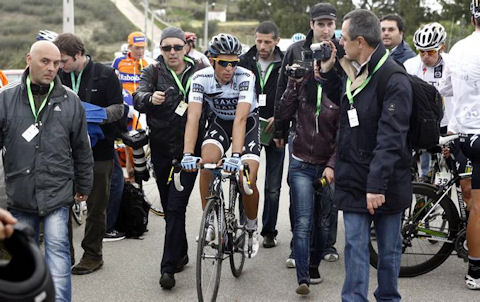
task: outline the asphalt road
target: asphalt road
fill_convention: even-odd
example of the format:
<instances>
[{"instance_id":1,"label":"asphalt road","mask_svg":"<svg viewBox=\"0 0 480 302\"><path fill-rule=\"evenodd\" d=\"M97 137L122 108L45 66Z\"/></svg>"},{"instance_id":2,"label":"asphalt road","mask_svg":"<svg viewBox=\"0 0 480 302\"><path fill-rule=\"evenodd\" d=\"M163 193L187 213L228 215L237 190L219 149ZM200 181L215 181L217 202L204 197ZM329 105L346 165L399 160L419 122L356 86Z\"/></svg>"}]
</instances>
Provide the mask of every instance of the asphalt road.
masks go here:
<instances>
[{"instance_id":1,"label":"asphalt road","mask_svg":"<svg viewBox=\"0 0 480 302\"><path fill-rule=\"evenodd\" d=\"M195 239L197 235L201 217L201 211L198 187L195 187L187 211L187 235L190 246L189 251L190 262L184 271L175 275L177 285L170 291L162 290L159 285L160 271L160 264L163 248L165 222L163 218L150 214L149 221L149 231L142 240L129 239L104 244L104 267L93 274L72 277L73 289L73 301L196 301L195 264L196 246ZM289 242L291 238L288 216L288 189L284 175L278 223L279 243L277 247L270 249L261 248L256 258L247 260L242 275L237 279L232 276L228 262L224 262L218 301L339 301L344 277L343 249L344 245L344 230L341 213L339 221L337 249L340 253L340 260L332 263L323 261L320 267L320 272L324 280L322 284L310 286L311 292L308 297L300 297L294 292L297 287L295 269L286 269L285 260L289 253ZM455 256L451 256L445 263L435 270L425 275L408 279L399 279L399 289L404 301L480 301L479 293L466 289L463 280L467 265ZM79 245L83 235L83 226L77 226L74 231L74 239L78 261L82 251ZM372 268L370 274L370 299L374 300L373 292L376 287L376 270ZM263 200L261 199L259 213L262 213ZM259 180L259 190L263 192L263 185ZM263 179L263 168L258 179ZM153 194L156 190L150 190L149 195Z\"/></svg>"}]
</instances>

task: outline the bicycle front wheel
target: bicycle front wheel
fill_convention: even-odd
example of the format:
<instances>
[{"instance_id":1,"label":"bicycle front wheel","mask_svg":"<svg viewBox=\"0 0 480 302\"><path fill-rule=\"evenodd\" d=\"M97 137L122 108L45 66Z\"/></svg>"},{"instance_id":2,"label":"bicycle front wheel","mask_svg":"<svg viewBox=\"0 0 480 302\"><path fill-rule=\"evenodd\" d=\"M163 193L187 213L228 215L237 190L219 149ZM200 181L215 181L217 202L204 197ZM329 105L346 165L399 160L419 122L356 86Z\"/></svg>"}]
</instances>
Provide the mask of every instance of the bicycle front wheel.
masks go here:
<instances>
[{"instance_id":1,"label":"bicycle front wheel","mask_svg":"<svg viewBox=\"0 0 480 302\"><path fill-rule=\"evenodd\" d=\"M441 196L437 194L434 186L414 182L413 189L412 203L410 207L406 209L402 221L402 235L403 239L401 264L399 277L413 277L427 273L433 270L442 264L450 255L454 248L454 241L458 230L459 222L459 217L457 212L455 206L448 196L444 197L436 207L435 204ZM376 239L372 238L370 242L370 264L377 269L378 259L378 252Z\"/></svg>"},{"instance_id":2,"label":"bicycle front wheel","mask_svg":"<svg viewBox=\"0 0 480 302\"><path fill-rule=\"evenodd\" d=\"M200 228L197 246L196 273L196 278L197 294L199 302L206 301L215 301L218 293L220 281L223 256L223 252L222 237L220 233L221 219L220 215L217 215L217 204L219 201L215 199L210 199L207 204L204 210Z\"/></svg>"},{"instance_id":3,"label":"bicycle front wheel","mask_svg":"<svg viewBox=\"0 0 480 302\"><path fill-rule=\"evenodd\" d=\"M229 228L231 232L228 235L228 248L230 252L230 256L229 258L231 271L234 277L238 278L240 276L244 266L245 260L245 255L243 249L246 236L245 230L243 226L239 225L238 217L240 217L240 212L239 208L240 204L239 199L241 196L238 191L236 187L232 183L230 190L230 207L228 215L227 220L229 224Z\"/></svg>"}]
</instances>

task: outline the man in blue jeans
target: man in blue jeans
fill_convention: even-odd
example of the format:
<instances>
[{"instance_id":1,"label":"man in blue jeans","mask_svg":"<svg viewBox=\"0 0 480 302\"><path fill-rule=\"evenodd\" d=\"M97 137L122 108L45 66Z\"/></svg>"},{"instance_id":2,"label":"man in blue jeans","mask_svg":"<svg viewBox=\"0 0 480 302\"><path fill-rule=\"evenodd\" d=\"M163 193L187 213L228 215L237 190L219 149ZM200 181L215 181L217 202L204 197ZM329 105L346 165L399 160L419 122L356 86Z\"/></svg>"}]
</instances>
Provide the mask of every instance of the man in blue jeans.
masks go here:
<instances>
[{"instance_id":1,"label":"man in blue jeans","mask_svg":"<svg viewBox=\"0 0 480 302\"><path fill-rule=\"evenodd\" d=\"M68 226L69 209L74 201L86 201L93 184L93 159L87 132L87 126L84 109L77 95L62 85L57 75L61 58L60 51L52 42L40 41L33 44L27 56L28 67L23 74L21 81L16 85L7 86L0 93L0 148L3 148L4 164L8 208L18 221L29 225L35 232L38 241L40 222L43 222L46 260L52 276L55 287L56 301L71 301L71 265Z\"/></svg>"},{"instance_id":2,"label":"man in blue jeans","mask_svg":"<svg viewBox=\"0 0 480 302\"><path fill-rule=\"evenodd\" d=\"M297 117L296 134L293 140L293 151L290 162L288 179L290 186L294 211L293 246L296 266L298 286L296 290L297 294L304 295L309 294L309 285L322 282L318 269L321 260L324 243L321 227L322 221L320 206L322 195L328 196L329 190L328 184L333 183L336 145L335 141L338 128L338 109L339 89L330 88L325 90L331 92L328 96L324 91L325 86L319 75L320 61L315 61L314 71L308 71L304 77L298 78L290 76L277 116L282 121L291 119L295 114ZM323 188L316 192L313 184L321 178L323 182ZM327 85L339 86L339 81L329 81ZM336 55L335 51L332 56Z\"/></svg>"},{"instance_id":3,"label":"man in blue jeans","mask_svg":"<svg viewBox=\"0 0 480 302\"><path fill-rule=\"evenodd\" d=\"M397 67L381 41L380 21L372 12L365 10L354 10L346 15L343 22L341 44L344 48L346 55L339 61L346 74L340 92L342 96L340 100L340 121L338 138L337 157L335 168L335 199L343 213L345 228L345 279L342 291L342 301L368 301L370 225L374 222L379 254L377 275L378 287L374 294L377 301L400 301L401 297L398 291L398 279L402 249L402 240L400 231L402 212L411 204L412 192L410 170L411 153L407 141L412 104L412 88L405 73L393 73L384 86L385 96L380 100L377 92L379 88L382 71ZM322 77L330 81L339 82L330 68L335 64L330 61L322 69Z\"/></svg>"}]
</instances>

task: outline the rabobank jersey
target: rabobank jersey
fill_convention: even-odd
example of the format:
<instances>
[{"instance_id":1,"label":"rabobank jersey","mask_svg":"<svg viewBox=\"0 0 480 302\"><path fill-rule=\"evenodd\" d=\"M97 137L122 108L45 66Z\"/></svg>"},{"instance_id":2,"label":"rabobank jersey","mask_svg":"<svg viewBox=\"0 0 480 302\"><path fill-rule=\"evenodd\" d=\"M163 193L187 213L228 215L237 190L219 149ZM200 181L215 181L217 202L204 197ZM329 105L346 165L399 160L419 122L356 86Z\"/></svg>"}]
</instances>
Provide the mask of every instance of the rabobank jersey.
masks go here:
<instances>
[{"instance_id":1,"label":"rabobank jersey","mask_svg":"<svg viewBox=\"0 0 480 302\"><path fill-rule=\"evenodd\" d=\"M213 113L221 119L226 120L234 120L237 106L238 103L248 103L251 105L250 114L258 107L255 89L255 77L252 72L242 67L237 66L231 81L224 85L219 84L215 78L214 74L214 70L211 66L198 71L193 75L190 94L189 95L189 102L202 103L206 101Z\"/></svg>"},{"instance_id":2,"label":"rabobank jersey","mask_svg":"<svg viewBox=\"0 0 480 302\"><path fill-rule=\"evenodd\" d=\"M126 55L122 56L115 59L112 65L113 68L118 71L118 75L119 79L122 84L123 88L127 90L131 95L137 89L140 80L141 70L147 66L148 62L144 59L137 60L132 57L130 52Z\"/></svg>"},{"instance_id":3,"label":"rabobank jersey","mask_svg":"<svg viewBox=\"0 0 480 302\"><path fill-rule=\"evenodd\" d=\"M440 82L446 77L446 64L448 61L448 54L442 52L441 56L441 60L434 66L426 66L422 61L419 55L409 59L403 63L405 68L408 73L416 76L439 89ZM453 106L451 102L451 97L442 94L444 101L444 115L441 124L442 127L448 125L448 121L451 116L453 112Z\"/></svg>"}]
</instances>

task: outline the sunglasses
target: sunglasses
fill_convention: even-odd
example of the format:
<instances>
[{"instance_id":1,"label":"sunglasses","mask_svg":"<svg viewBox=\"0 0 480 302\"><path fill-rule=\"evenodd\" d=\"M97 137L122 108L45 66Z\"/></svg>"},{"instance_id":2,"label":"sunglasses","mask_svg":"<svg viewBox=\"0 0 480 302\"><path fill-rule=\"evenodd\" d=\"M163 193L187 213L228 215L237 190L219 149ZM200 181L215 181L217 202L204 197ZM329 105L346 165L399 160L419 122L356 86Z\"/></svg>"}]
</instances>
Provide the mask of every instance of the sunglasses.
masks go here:
<instances>
[{"instance_id":1,"label":"sunglasses","mask_svg":"<svg viewBox=\"0 0 480 302\"><path fill-rule=\"evenodd\" d=\"M165 46L161 46L162 51L169 52L170 52L172 48L176 51L180 51L183 50L184 46L185 45L167 45Z\"/></svg>"},{"instance_id":2,"label":"sunglasses","mask_svg":"<svg viewBox=\"0 0 480 302\"><path fill-rule=\"evenodd\" d=\"M220 66L225 67L225 68L229 66L234 67L236 67L238 64L240 60L239 59L233 60L227 60L215 58L212 59L217 62Z\"/></svg>"},{"instance_id":3,"label":"sunglasses","mask_svg":"<svg viewBox=\"0 0 480 302\"><path fill-rule=\"evenodd\" d=\"M429 54L427 55L431 56L435 55L438 51L437 49L432 49L434 50L426 50L428 51L423 50L419 50L419 54L422 56L426 55L424 54Z\"/></svg>"}]
</instances>

